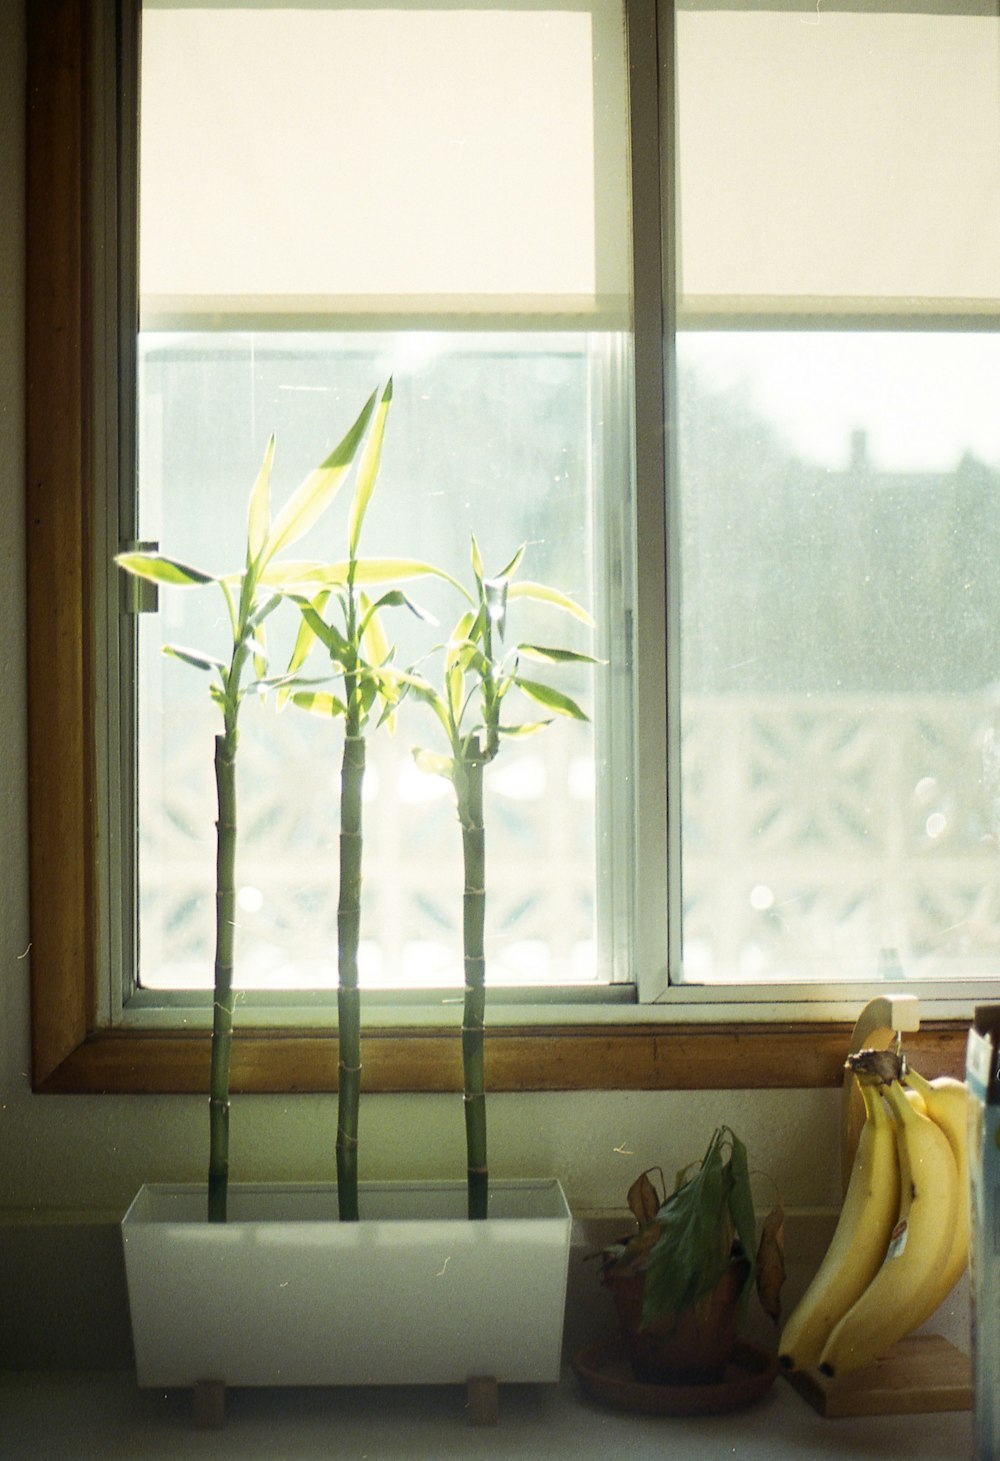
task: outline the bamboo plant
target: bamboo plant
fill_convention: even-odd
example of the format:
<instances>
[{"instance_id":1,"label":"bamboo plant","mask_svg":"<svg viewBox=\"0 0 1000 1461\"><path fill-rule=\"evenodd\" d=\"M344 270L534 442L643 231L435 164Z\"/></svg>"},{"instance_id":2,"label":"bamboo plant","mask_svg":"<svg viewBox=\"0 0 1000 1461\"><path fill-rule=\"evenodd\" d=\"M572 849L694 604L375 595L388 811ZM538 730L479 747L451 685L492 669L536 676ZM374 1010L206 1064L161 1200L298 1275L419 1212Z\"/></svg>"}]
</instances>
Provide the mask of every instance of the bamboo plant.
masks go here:
<instances>
[{"instance_id":1,"label":"bamboo plant","mask_svg":"<svg viewBox=\"0 0 1000 1461\"><path fill-rule=\"evenodd\" d=\"M399 582L428 575L451 577L423 561L397 558L362 559L358 555L361 527L376 484L392 390L392 381L385 386L359 464L348 524L348 558L341 562L292 568L282 590L296 601L303 619L278 699L323 717L344 719L344 737L341 767L338 913L338 1114L336 1144L338 1210L341 1221L358 1221L359 1112L362 1074L361 1001L358 975L363 851L362 797L366 763L366 739L373 724L391 721L405 685L391 663L392 653L382 625L381 612L386 607L406 607L420 619L430 618L397 586ZM317 641L326 648L333 669L342 686L342 695L295 685L307 657ZM374 601L365 590L375 585L383 589Z\"/></svg>"},{"instance_id":2,"label":"bamboo plant","mask_svg":"<svg viewBox=\"0 0 1000 1461\"><path fill-rule=\"evenodd\" d=\"M415 673L407 677L408 689L434 711L448 740L448 755L418 749L414 754L420 768L447 777L454 790L463 846L463 942L464 990L462 1044L469 1219L487 1218L489 1185L484 1058L486 987L485 923L486 901L486 856L483 771L498 754L503 738L528 736L543 729L552 719L521 721L507 717L508 695L515 690L552 713L584 721L589 719L579 705L562 692L522 673L522 660L537 660L549 665L595 663L591 656L569 649L525 643L503 649L510 601L520 598L534 600L568 613L589 627L594 625L586 611L570 597L541 583L514 580L525 553L523 545L496 577L486 578L476 537L472 538L472 563L474 586L470 609L463 614L444 650L443 692Z\"/></svg>"},{"instance_id":3,"label":"bamboo plant","mask_svg":"<svg viewBox=\"0 0 1000 1461\"><path fill-rule=\"evenodd\" d=\"M235 928L235 867L237 844L236 772L240 709L248 692L266 684L267 656L263 624L282 599L274 580L281 577L274 560L280 552L302 537L317 521L347 477L374 413L378 392L373 393L338 446L306 478L271 522L270 482L275 443L271 436L249 498L245 563L240 571L219 575L193 567L158 552L124 552L115 560L125 572L160 585L187 589L215 583L224 597L232 637L228 660L201 651L166 644L163 652L211 675L210 695L222 713L223 729L215 738L214 760L217 802L214 986L209 1109L208 1221L226 1221L229 1165L230 1072L233 1031Z\"/></svg>"}]
</instances>

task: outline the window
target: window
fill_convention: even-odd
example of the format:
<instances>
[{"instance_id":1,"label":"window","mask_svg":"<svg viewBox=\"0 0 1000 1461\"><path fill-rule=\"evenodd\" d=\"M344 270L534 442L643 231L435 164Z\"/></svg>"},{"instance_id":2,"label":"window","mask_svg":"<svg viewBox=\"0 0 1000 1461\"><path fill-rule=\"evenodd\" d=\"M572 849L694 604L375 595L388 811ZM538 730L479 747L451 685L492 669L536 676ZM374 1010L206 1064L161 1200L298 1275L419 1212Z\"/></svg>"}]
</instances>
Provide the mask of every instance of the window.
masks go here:
<instances>
[{"instance_id":1,"label":"window","mask_svg":"<svg viewBox=\"0 0 1000 1461\"><path fill-rule=\"evenodd\" d=\"M393 377L393 398L378 490L366 517L363 553L420 557L466 580L471 532L496 570L526 543L524 577L559 586L599 615L603 647L551 612L518 603L516 637L569 644L619 661L625 585L607 566L631 558L622 537L632 493L627 87L621 0L567 6L271 4L190 5L183 0L147 0L141 14L137 536L189 561L221 567L240 559L245 495L270 432L277 433L276 501L330 450L376 382ZM595 823L617 815L606 799L596 815L595 752L611 762L607 735L558 719L545 736L507 743L489 778L490 983L496 988L593 990L612 981L613 886L597 867ZM134 984L141 992L211 987L214 793L210 753L217 715L200 677L160 653L164 641L218 649L219 603L211 594L166 595L138 624L138 940ZM240 989L303 990L335 988L339 725L248 705L241 734ZM403 703L395 734L368 737L361 982L370 991L461 987L460 854L449 787L414 764L413 744L435 744L425 707ZM432 633L403 613L389 627L401 665L427 656L463 609L452 590L424 581L411 592L439 621ZM348 493L300 550L307 556L341 557ZM608 729L603 677L557 678ZM279 612L268 624L273 674L287 661L297 626Z\"/></svg>"},{"instance_id":2,"label":"window","mask_svg":"<svg viewBox=\"0 0 1000 1461\"><path fill-rule=\"evenodd\" d=\"M991 749L996 717L996 505L1000 479L1000 421L994 404L1000 373L1000 55L997 6L916 4L719 6L693 2L677 12L678 418L682 870L684 882L683 979L706 986L885 980L931 981L954 991L994 975L1000 915Z\"/></svg>"},{"instance_id":3,"label":"window","mask_svg":"<svg viewBox=\"0 0 1000 1461\"><path fill-rule=\"evenodd\" d=\"M201 1089L208 1045L193 996L172 1007L170 985L189 989L202 952L183 930L184 889L170 906L168 845L178 826L177 773L153 747L157 720L181 711L154 642L167 615L210 613L187 605L139 619L141 840L133 873L129 822L108 814L131 734L127 696L94 741L92 708L131 682L132 623L121 636L122 680L89 650L95 604L118 636L118 607L99 580L121 531L110 510L115 462L139 453L139 513L127 536L178 545L186 516L177 483L216 472L197 440L199 418L228 418L246 464L230 475L238 513L255 468L246 428L289 436L289 481L315 456L300 388L320 383L333 405L367 393L377 366L402 357L413 381L400 438L428 443L469 408L461 392L475 379L499 388L495 440L518 435L519 392L541 401L553 458L528 454L548 485L569 453L584 484L566 549L603 626L593 740L557 753L580 818L587 923L556 950L517 920L501 963L511 981L616 986L640 999L601 1015L561 1004L555 1025L505 1008L491 1037L494 1089L837 1083L845 1021L887 977L931 976L959 1013L991 972L989 813L973 810L990 709L988 538L984 531L1000 453L974 388L996 365L997 160L988 145L955 147L970 132L963 106L997 108L996 7L770 5L763 8L653 4L503 7L533 32L517 65L569 68L589 50L592 151L563 180L590 221L536 230L557 259L547 275L532 235L505 241L489 277L492 196L477 193L467 209L484 242L460 252L485 270L387 281L377 248L348 251L339 266L352 286L330 296L282 199L275 230L226 210L262 247L234 274L232 239L188 224L213 204L167 149L142 164L169 191L159 251L139 260L140 316L128 294L130 231L100 196L112 157L128 182L130 132L91 104L111 94L117 38L109 6L41 7L31 15L32 96L29 231L58 236L59 248L32 253L29 286L29 536L32 642L51 647L46 673L32 656L32 790L36 1083L46 1089ZM316 985L294 1023L277 1025L265 994L244 1024L233 1061L237 1089L329 1089L336 1079L321 960L286 943L303 910L272 917L250 864L242 911L260 919L258 985L291 966L296 987ZM453 1089L457 1039L440 1009L428 1024L380 1011L365 1053L372 1089ZM369 949L371 984L451 978L433 910L413 945ZM617 228L630 178L596 78L611 54L620 96L628 60L631 231ZM249 35L270 8L146 5L153 26L250 16ZM435 26L500 22L489 5L396 7L394 13ZM519 219L552 202L541 155L538 183L514 170ZM947 436L919 440L914 426L958 382ZM354 13L376 28L388 12L316 5L296 11L306 27ZM944 1063L959 1061L964 1029L930 1027L922 1037ZM515 765L507 794L516 813L546 765ZM138 978L124 917L133 875L141 897ZM107 981L108 964L132 970L139 990L123 1011ZM212 53L181 30L173 38L192 74ZM913 128L882 125L888 84ZM46 752L46 730L58 715L68 734L60 758ZM938 128L914 132L926 103L929 66ZM918 135L922 191L898 140ZM401 85L422 53L412 38L397 57ZM275 285L274 263L295 259L294 287ZM551 538L526 511L514 535ZM43 587L55 562L65 591L54 603ZM418 794L397 764L380 779ZM143 75L144 105L157 106L153 70ZM949 206L901 216L930 194ZM310 183L323 157L295 159ZM201 133L196 90L183 118ZM960 602L940 603L962 569ZM662 1040L685 1019L688 1040ZM232 98L238 139L251 137ZM81 354L55 349L60 329Z\"/></svg>"}]
</instances>

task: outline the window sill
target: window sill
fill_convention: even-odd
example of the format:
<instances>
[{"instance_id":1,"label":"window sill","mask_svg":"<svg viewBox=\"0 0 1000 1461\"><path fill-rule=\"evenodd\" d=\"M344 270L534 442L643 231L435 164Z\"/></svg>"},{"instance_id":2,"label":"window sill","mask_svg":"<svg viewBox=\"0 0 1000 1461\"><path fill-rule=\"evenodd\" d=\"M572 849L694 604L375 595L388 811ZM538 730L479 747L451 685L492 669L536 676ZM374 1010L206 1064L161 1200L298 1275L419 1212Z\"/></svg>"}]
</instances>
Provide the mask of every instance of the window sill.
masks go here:
<instances>
[{"instance_id":1,"label":"window sill","mask_svg":"<svg viewBox=\"0 0 1000 1461\"><path fill-rule=\"evenodd\" d=\"M652 1024L607 1023L599 1025L500 1025L487 1030L486 1083L492 1092L820 1088L840 1086L852 1023L683 1024L665 1021ZM34 1090L42 1093L201 1094L208 1089L210 1032L145 1030L91 1032L56 1062L36 1066ZM259 1028L237 1031L233 1044L232 1087L235 1093L326 1093L337 1089L337 1040L330 1032L313 1029ZM369 1029L363 1037L364 1082L368 1092L450 1093L462 1090L460 1031L452 1028ZM939 1074L964 1075L967 1021L929 1021L907 1039L907 1048L928 1078Z\"/></svg>"}]
</instances>

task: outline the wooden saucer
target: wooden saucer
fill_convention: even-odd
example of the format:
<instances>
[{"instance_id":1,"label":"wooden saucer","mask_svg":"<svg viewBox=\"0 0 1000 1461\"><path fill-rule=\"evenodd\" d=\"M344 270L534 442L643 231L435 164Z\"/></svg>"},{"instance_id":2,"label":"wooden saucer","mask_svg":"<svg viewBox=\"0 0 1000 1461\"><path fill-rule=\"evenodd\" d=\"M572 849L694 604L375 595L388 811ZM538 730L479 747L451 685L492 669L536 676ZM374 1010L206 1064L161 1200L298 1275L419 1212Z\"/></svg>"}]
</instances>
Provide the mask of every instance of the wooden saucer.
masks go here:
<instances>
[{"instance_id":1,"label":"wooden saucer","mask_svg":"<svg viewBox=\"0 0 1000 1461\"><path fill-rule=\"evenodd\" d=\"M721 1380L698 1384L661 1384L637 1381L634 1377L619 1339L586 1345L573 1356L573 1368L586 1394L596 1400L615 1408L656 1415L688 1416L720 1413L740 1408L754 1402L772 1386L778 1371L777 1355L745 1340L737 1340L732 1358Z\"/></svg>"}]
</instances>

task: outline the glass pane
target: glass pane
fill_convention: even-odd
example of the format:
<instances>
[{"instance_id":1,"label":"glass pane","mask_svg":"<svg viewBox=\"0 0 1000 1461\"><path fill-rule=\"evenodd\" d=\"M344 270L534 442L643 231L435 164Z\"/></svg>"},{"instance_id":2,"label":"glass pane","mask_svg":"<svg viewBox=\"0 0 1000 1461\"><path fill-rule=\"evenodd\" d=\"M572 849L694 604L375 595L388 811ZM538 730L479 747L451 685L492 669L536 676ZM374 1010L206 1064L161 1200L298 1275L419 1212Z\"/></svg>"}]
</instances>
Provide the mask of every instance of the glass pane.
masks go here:
<instances>
[{"instance_id":1,"label":"glass pane","mask_svg":"<svg viewBox=\"0 0 1000 1461\"><path fill-rule=\"evenodd\" d=\"M684 970L690 981L995 976L1000 930L998 687L1000 680L1000 412L1000 338L989 334L755 333L683 334L679 342L683 720Z\"/></svg>"},{"instance_id":2,"label":"glass pane","mask_svg":"<svg viewBox=\"0 0 1000 1461\"><path fill-rule=\"evenodd\" d=\"M509 625L515 639L604 653L609 622L596 603L602 585L594 564L595 508L605 490L600 443L605 421L628 418L610 363L622 342L588 335L269 335L143 335L141 343L141 532L175 556L217 572L242 566L246 500L270 431L278 436L273 495L279 505L341 436L376 383L393 374L394 392L379 482L364 528L362 554L424 557L468 582L470 532L478 537L488 571L498 572L522 542L528 543L522 577L556 585L596 611L603 627L600 641L568 615L517 601ZM141 983L154 987L205 986L211 981L215 820L212 745L219 721L204 675L159 653L164 640L221 655L229 638L222 595L213 588L160 592L160 613L141 617L139 844ZM241 717L238 985L321 988L335 984L341 723L247 702ZM594 737L592 727L557 717L544 735L506 742L487 774L488 970L494 984L594 982L597 978ZM370 742L366 787L362 983L376 985L462 984L460 833L448 783L415 769L413 746L444 750L432 712L407 703L393 737L383 729ZM442 585L416 583L411 595L440 622L430 629L400 609L390 618L397 663L405 665L442 640L462 611L455 593ZM344 557L350 489L292 556ZM546 677L596 710L591 669L565 665ZM279 613L267 622L272 666L281 671L299 620Z\"/></svg>"},{"instance_id":3,"label":"glass pane","mask_svg":"<svg viewBox=\"0 0 1000 1461\"><path fill-rule=\"evenodd\" d=\"M246 498L270 432L278 437L274 499L280 502L335 443L372 389L392 374L395 390L379 487L365 523L363 551L424 557L467 579L472 530L494 572L526 541L525 576L565 588L596 613L600 653L611 653L625 588L607 584L605 522L628 519L605 504L605 482L631 503L630 252L627 91L622 0L346 4L340 0L144 0L140 149L139 533L174 555L217 570L241 563ZM140 979L146 985L207 985L211 972L214 800L211 748L217 720L204 676L159 654L163 640L217 652L227 635L221 594L161 591L159 615L140 619L139 879ZM559 718L543 736L508 742L488 774L489 976L495 983L592 983L611 966L599 949L595 761L610 754L591 729ZM322 987L335 983L339 743L337 727L253 703L241 715L238 981L245 986ZM413 745L437 749L431 713L408 703L393 738L380 732L368 753L362 982L368 985L460 984L461 844L447 785L415 770ZM441 623L431 636L403 610L391 622L399 665L447 634L460 609L443 589L418 584L412 593ZM516 638L595 649L573 620L517 603ZM567 665L547 676L600 717L602 689L592 674ZM349 492L311 549L318 557L343 556ZM278 615L267 624L273 667L285 663L295 630Z\"/></svg>"},{"instance_id":4,"label":"glass pane","mask_svg":"<svg viewBox=\"0 0 1000 1461\"><path fill-rule=\"evenodd\" d=\"M677 15L680 259L681 308L706 296L831 299L851 297L892 301L901 311L919 307L919 301L950 299L971 303L1000 300L1000 13L996 0L975 0L969 4L913 6L908 0L840 7L780 0L726 7L689 0Z\"/></svg>"}]
</instances>

